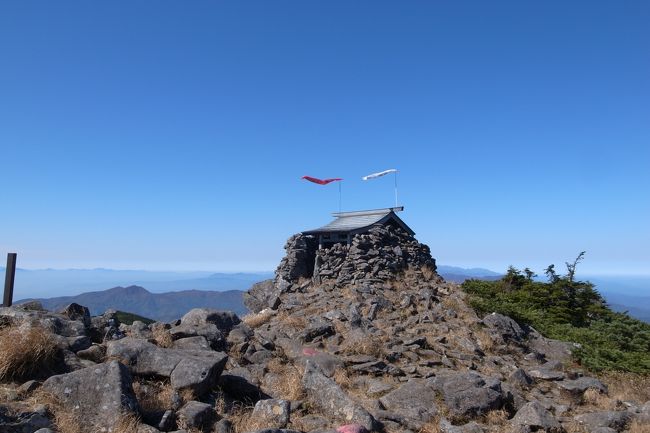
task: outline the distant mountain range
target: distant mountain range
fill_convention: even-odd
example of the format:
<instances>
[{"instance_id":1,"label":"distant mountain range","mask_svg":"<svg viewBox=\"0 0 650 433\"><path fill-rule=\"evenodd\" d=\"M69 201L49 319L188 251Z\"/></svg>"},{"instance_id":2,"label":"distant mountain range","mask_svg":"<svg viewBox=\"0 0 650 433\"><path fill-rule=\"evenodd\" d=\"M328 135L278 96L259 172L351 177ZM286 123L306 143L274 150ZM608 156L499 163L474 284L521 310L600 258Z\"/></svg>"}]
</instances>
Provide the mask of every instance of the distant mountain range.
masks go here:
<instances>
[{"instance_id":1,"label":"distant mountain range","mask_svg":"<svg viewBox=\"0 0 650 433\"><path fill-rule=\"evenodd\" d=\"M212 308L232 311L240 315L246 314L247 310L243 304L243 291L236 290L218 291L191 290L163 293L152 293L140 286L131 286L127 287L117 287L102 291L84 293L74 296L57 297L46 299L27 299L15 302L20 303L32 300L38 300L46 309L57 312L72 302L88 307L92 315L98 315L110 308L136 314L159 321L172 321L180 318L192 308Z\"/></svg>"},{"instance_id":2,"label":"distant mountain range","mask_svg":"<svg viewBox=\"0 0 650 433\"><path fill-rule=\"evenodd\" d=\"M240 314L247 312L241 300L242 293L255 283L273 277L273 272L245 273L176 272L100 269L34 270L17 269L15 293L17 299L40 298L47 309L61 308L71 302L76 302L89 307L93 314L100 314L108 308L127 311L160 320L173 320L180 317L189 309L200 306L232 310ZM591 281L615 311L627 311L634 317L650 322L650 277L600 276L584 276L583 279ZM439 265L437 272L447 280L460 283L469 278L492 280L500 279L503 274L482 268L467 268ZM140 291L135 289L129 290L136 285ZM0 267L0 272L4 273L4 267ZM101 290L107 287L115 289Z\"/></svg>"},{"instance_id":3,"label":"distant mountain range","mask_svg":"<svg viewBox=\"0 0 650 433\"><path fill-rule=\"evenodd\" d=\"M451 266L439 265L438 264L437 269L438 274L442 276L445 280L455 282L461 283L468 279L496 280L502 277L504 275L487 269L481 268L464 268Z\"/></svg>"},{"instance_id":4,"label":"distant mountain range","mask_svg":"<svg viewBox=\"0 0 650 433\"><path fill-rule=\"evenodd\" d=\"M273 272L257 272L217 273L201 271L184 272L164 271L118 270L98 268L100 269L43 269L33 270L17 269L14 294L16 298L48 298L54 296L72 296L84 292L103 290L110 287L138 285L152 292L157 293L186 290L211 290L215 291L236 290L247 290L253 283L273 277Z\"/></svg>"}]
</instances>

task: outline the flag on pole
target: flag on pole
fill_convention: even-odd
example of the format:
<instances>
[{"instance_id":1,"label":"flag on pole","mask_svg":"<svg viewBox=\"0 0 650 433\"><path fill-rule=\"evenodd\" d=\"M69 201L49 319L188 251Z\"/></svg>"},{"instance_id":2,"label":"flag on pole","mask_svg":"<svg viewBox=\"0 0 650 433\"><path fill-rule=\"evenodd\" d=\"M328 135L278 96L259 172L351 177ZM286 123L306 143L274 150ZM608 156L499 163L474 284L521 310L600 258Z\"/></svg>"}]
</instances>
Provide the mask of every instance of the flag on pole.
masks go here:
<instances>
[{"instance_id":1,"label":"flag on pole","mask_svg":"<svg viewBox=\"0 0 650 433\"><path fill-rule=\"evenodd\" d=\"M364 181L376 178L392 173L397 173L397 169L390 169L375 173L362 177L362 181L363 179Z\"/></svg>"},{"instance_id":2,"label":"flag on pole","mask_svg":"<svg viewBox=\"0 0 650 433\"><path fill-rule=\"evenodd\" d=\"M304 176L301 178L320 185L325 185L330 183L332 182L341 181L344 179L340 178L320 179L308 176Z\"/></svg>"}]
</instances>

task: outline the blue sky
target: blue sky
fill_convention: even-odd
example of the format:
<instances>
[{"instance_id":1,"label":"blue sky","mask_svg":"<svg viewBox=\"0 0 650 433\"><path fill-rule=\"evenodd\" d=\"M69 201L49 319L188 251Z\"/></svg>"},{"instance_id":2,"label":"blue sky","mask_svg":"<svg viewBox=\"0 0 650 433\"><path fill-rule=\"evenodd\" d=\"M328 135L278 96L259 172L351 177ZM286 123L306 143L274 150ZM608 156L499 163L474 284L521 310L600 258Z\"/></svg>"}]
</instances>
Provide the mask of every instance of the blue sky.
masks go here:
<instances>
[{"instance_id":1,"label":"blue sky","mask_svg":"<svg viewBox=\"0 0 650 433\"><path fill-rule=\"evenodd\" d=\"M392 178L361 182L360 176L388 168L398 168L402 216L441 264L505 269L509 264L540 270L549 263L560 265L586 249L584 272L650 274L650 4L646 1L445 2L321 1L183 2L169 1L57 2L5 1L0 4L0 168L3 180L0 209L0 252L17 251L22 268L103 267L162 270L271 270L280 260L285 239L295 232L323 225L338 207L337 185L322 187L299 180L302 175L343 178L343 210L385 207L393 204Z\"/></svg>"}]
</instances>

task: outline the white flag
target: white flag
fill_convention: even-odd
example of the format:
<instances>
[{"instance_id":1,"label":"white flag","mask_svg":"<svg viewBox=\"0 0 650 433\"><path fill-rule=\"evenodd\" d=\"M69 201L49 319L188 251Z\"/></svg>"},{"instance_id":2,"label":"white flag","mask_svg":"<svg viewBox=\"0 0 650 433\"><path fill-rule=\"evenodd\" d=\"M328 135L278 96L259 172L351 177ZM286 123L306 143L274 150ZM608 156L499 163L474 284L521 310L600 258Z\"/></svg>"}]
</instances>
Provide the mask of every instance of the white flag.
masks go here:
<instances>
[{"instance_id":1,"label":"white flag","mask_svg":"<svg viewBox=\"0 0 650 433\"><path fill-rule=\"evenodd\" d=\"M383 176L390 173L396 173L398 169L389 169L387 170L375 173L362 177L362 180L366 181L367 180L372 179Z\"/></svg>"}]
</instances>

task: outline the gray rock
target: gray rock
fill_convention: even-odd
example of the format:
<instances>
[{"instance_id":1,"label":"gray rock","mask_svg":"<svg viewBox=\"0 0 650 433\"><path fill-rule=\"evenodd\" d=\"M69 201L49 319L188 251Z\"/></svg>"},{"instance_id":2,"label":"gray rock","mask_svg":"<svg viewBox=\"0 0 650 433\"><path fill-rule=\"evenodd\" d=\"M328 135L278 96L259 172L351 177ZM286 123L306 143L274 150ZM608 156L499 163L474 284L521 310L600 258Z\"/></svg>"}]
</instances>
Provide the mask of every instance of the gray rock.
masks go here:
<instances>
[{"instance_id":1,"label":"gray rock","mask_svg":"<svg viewBox=\"0 0 650 433\"><path fill-rule=\"evenodd\" d=\"M268 428L285 428L289 422L290 410L290 404L288 400L274 399L267 399L265 400L259 400L256 404L252 413L251 418L254 419L257 425L262 425Z\"/></svg>"},{"instance_id":2,"label":"gray rock","mask_svg":"<svg viewBox=\"0 0 650 433\"><path fill-rule=\"evenodd\" d=\"M29 395L41 386L41 383L35 380L29 380L21 385L21 386L17 388L17 392L22 395Z\"/></svg>"},{"instance_id":3,"label":"gray rock","mask_svg":"<svg viewBox=\"0 0 650 433\"><path fill-rule=\"evenodd\" d=\"M179 424L182 428L191 429L195 428L197 429L201 429L207 426L214 419L214 411L211 405L196 401L190 401L180 408L177 415Z\"/></svg>"},{"instance_id":4,"label":"gray rock","mask_svg":"<svg viewBox=\"0 0 650 433\"><path fill-rule=\"evenodd\" d=\"M200 325L190 325L181 323L181 324L170 329L169 332L173 340L202 336L206 339L213 350L224 350L226 341L224 335L217 325L211 323Z\"/></svg>"},{"instance_id":5,"label":"gray rock","mask_svg":"<svg viewBox=\"0 0 650 433\"><path fill-rule=\"evenodd\" d=\"M84 350L81 350L75 353L79 358L92 361L96 363L101 363L104 359L106 354L106 350L105 346L101 345L93 344L92 346Z\"/></svg>"},{"instance_id":6,"label":"gray rock","mask_svg":"<svg viewBox=\"0 0 650 433\"><path fill-rule=\"evenodd\" d=\"M206 338L203 336L195 336L193 337L188 337L179 339L174 341L172 346L174 349L185 350L212 350L212 349Z\"/></svg>"},{"instance_id":7,"label":"gray rock","mask_svg":"<svg viewBox=\"0 0 650 433\"><path fill-rule=\"evenodd\" d=\"M213 433L232 433L233 431L233 427L232 423L228 420L224 418L215 423L213 429Z\"/></svg>"},{"instance_id":8,"label":"gray rock","mask_svg":"<svg viewBox=\"0 0 650 433\"><path fill-rule=\"evenodd\" d=\"M170 378L170 383L174 389L190 389L197 395L202 395L210 389L217 381L227 361L227 357L224 353L204 350L194 351L187 351L172 349L163 349L145 341L129 338L116 341L112 341L107 344L107 356L116 358L128 366L133 374L144 375L156 375Z\"/></svg>"},{"instance_id":9,"label":"gray rock","mask_svg":"<svg viewBox=\"0 0 650 433\"><path fill-rule=\"evenodd\" d=\"M247 368L239 367L224 372L219 379L219 385L224 391L235 398L243 401L256 402L261 399L270 398L259 388L259 383L253 375Z\"/></svg>"},{"instance_id":10,"label":"gray rock","mask_svg":"<svg viewBox=\"0 0 650 433\"><path fill-rule=\"evenodd\" d=\"M560 424L549 411L544 408L538 401L533 401L526 404L520 409L517 412L511 421L512 424L520 426L526 426L530 427L532 431L540 431L552 433L561 433L563 430Z\"/></svg>"},{"instance_id":11,"label":"gray rock","mask_svg":"<svg viewBox=\"0 0 650 433\"><path fill-rule=\"evenodd\" d=\"M466 373L454 373L447 375L436 377L433 381L434 387L442 393L445 404L453 415L463 417L475 417L486 413L491 410L500 409L504 403L500 380L493 378L486 378L474 372Z\"/></svg>"},{"instance_id":12,"label":"gray rock","mask_svg":"<svg viewBox=\"0 0 650 433\"><path fill-rule=\"evenodd\" d=\"M219 330L225 334L228 334L233 327L241 322L238 316L234 313L230 311L226 311L204 308L195 308L186 313L181 319L181 324L187 326L202 326L210 324L216 325Z\"/></svg>"},{"instance_id":13,"label":"gray rock","mask_svg":"<svg viewBox=\"0 0 650 433\"><path fill-rule=\"evenodd\" d=\"M522 328L512 319L510 317L495 313L493 313L484 317L482 321L494 335L498 335L500 339L506 342L515 342L520 343L525 338L526 334Z\"/></svg>"},{"instance_id":14,"label":"gray rock","mask_svg":"<svg viewBox=\"0 0 650 433\"><path fill-rule=\"evenodd\" d=\"M325 376L313 363L308 361L305 367L305 371L302 380L304 388L310 400L318 410L325 412L348 423L352 422L360 424L369 430L376 430L380 428L379 424L368 411L349 397L333 380Z\"/></svg>"},{"instance_id":15,"label":"gray rock","mask_svg":"<svg viewBox=\"0 0 650 433\"><path fill-rule=\"evenodd\" d=\"M90 327L91 323L90 313L88 308L75 303L71 303L63 309L60 313L70 319L70 320L79 321L85 325L83 326Z\"/></svg>"},{"instance_id":16,"label":"gray rock","mask_svg":"<svg viewBox=\"0 0 650 433\"><path fill-rule=\"evenodd\" d=\"M153 339L153 334L151 330L148 325L141 321L135 320L129 328L130 336L135 338L146 339Z\"/></svg>"},{"instance_id":17,"label":"gray rock","mask_svg":"<svg viewBox=\"0 0 650 433\"><path fill-rule=\"evenodd\" d=\"M160 431L167 432L173 429L175 425L175 414L173 410L169 409L165 411L158 424L158 428Z\"/></svg>"},{"instance_id":18,"label":"gray rock","mask_svg":"<svg viewBox=\"0 0 650 433\"><path fill-rule=\"evenodd\" d=\"M66 409L76 414L87 423L98 428L112 428L122 413L137 412L137 402L131 386L131 377L127 368L115 360L107 363L61 375L53 376L46 380L42 386L44 390L50 392L59 398Z\"/></svg>"},{"instance_id":19,"label":"gray rock","mask_svg":"<svg viewBox=\"0 0 650 433\"><path fill-rule=\"evenodd\" d=\"M379 400L384 407L390 411L401 415L406 419L408 427L417 430L421 429L423 425L435 417L438 412L436 401L436 392L430 380L420 379L411 379L395 390L380 398Z\"/></svg>"},{"instance_id":20,"label":"gray rock","mask_svg":"<svg viewBox=\"0 0 650 433\"><path fill-rule=\"evenodd\" d=\"M277 296L276 289L273 280L269 279L255 284L243 295L244 304L252 313L257 313L267 308L273 308L271 300Z\"/></svg>"},{"instance_id":21,"label":"gray rock","mask_svg":"<svg viewBox=\"0 0 650 433\"><path fill-rule=\"evenodd\" d=\"M446 419L442 419L439 424L439 426L441 433L483 433L483 428L475 422L471 422L460 426L456 426L452 424Z\"/></svg>"},{"instance_id":22,"label":"gray rock","mask_svg":"<svg viewBox=\"0 0 650 433\"><path fill-rule=\"evenodd\" d=\"M590 431L594 430L599 427L606 427L611 428L619 432L625 429L627 425L631 422L633 415L625 411L600 411L596 412L588 413L575 416L574 418L579 424L585 426Z\"/></svg>"},{"instance_id":23,"label":"gray rock","mask_svg":"<svg viewBox=\"0 0 650 433\"><path fill-rule=\"evenodd\" d=\"M607 393L607 388L602 382L595 378L591 377L581 377L574 380L564 380L558 384L559 388L573 395L581 395L588 389L595 389L602 393Z\"/></svg>"},{"instance_id":24,"label":"gray rock","mask_svg":"<svg viewBox=\"0 0 650 433\"><path fill-rule=\"evenodd\" d=\"M80 351L85 350L91 347L92 343L90 337L86 336L76 336L74 337L67 337L68 346L71 351L76 353Z\"/></svg>"},{"instance_id":25,"label":"gray rock","mask_svg":"<svg viewBox=\"0 0 650 433\"><path fill-rule=\"evenodd\" d=\"M508 379L510 382L522 387L526 388L530 386L533 382L532 378L521 368L517 368L513 373L511 373Z\"/></svg>"}]
</instances>

